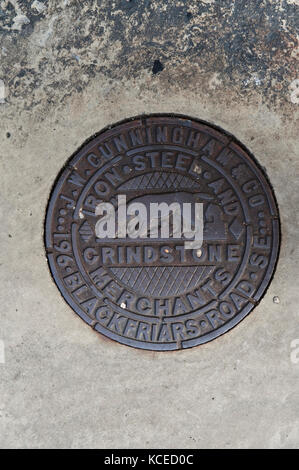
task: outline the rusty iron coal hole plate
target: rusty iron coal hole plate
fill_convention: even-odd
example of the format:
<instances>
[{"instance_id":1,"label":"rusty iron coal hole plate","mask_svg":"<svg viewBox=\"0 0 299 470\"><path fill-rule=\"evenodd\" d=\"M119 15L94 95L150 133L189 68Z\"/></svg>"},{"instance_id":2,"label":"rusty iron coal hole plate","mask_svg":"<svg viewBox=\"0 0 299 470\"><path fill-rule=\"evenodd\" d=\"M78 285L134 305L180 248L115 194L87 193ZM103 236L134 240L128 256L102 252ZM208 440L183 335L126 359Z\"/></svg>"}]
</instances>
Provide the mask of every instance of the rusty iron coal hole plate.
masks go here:
<instances>
[{"instance_id":1,"label":"rusty iron coal hole plate","mask_svg":"<svg viewBox=\"0 0 299 470\"><path fill-rule=\"evenodd\" d=\"M272 278L279 252L280 229L278 210L272 190L261 168L245 148L232 136L206 123L176 115L156 115L133 118L104 130L85 143L68 161L55 182L47 209L45 232L46 251L51 272L61 294L74 311L96 331L120 343L138 348L160 351L174 350L193 347L211 340L228 331L253 310L263 296ZM184 250L184 240L166 239L99 239L95 232L95 209L100 202L111 202L114 206L120 193L130 202L150 195L156 201L174 198L179 202L199 200L202 193L204 225L203 242L201 250Z\"/></svg>"}]
</instances>

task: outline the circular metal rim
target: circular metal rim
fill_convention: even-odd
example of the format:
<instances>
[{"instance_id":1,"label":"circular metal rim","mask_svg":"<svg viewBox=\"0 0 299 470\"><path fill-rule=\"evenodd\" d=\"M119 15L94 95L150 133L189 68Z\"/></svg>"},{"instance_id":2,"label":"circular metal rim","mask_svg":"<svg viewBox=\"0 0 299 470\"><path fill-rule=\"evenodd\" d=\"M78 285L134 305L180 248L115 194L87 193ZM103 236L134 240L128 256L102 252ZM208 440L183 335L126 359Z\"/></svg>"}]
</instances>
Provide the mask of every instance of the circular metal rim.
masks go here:
<instances>
[{"instance_id":1,"label":"circular metal rim","mask_svg":"<svg viewBox=\"0 0 299 470\"><path fill-rule=\"evenodd\" d=\"M85 321L88 325L92 325L92 320L82 311L77 306L65 288L60 280L52 255L46 251L49 247L50 229L49 229L57 193L64 181L65 174L69 165L74 163L81 158L81 153L86 152L90 144L94 145L94 139L100 136L106 132L122 125L138 120L148 120L160 118L172 118L195 122L212 130L219 136L220 135L227 137L241 149L245 157L251 159L257 170L257 175L264 185L269 188L269 193L267 192L269 207L277 214L277 218L272 220L273 230L273 238L271 256L269 260L268 267L261 284L260 284L254 297L256 304L248 304L233 318L226 323L221 327L208 333L201 337L182 341L180 349L176 343L147 343L124 337L115 333L109 332L97 322L94 329L109 339L124 345L138 349L161 352L170 351L179 351L195 347L209 342L226 333L232 329L246 317L251 311L255 309L265 295L270 285L276 270L279 258L281 242L281 225L277 200L273 187L267 175L265 170L250 151L232 134L223 129L219 126L204 120L186 115L174 113L153 113L134 116L115 123L104 128L84 141L82 145L69 157L55 179L50 191L48 202L45 212L44 225L44 242L49 270L52 278L58 289L62 297L77 315Z\"/></svg>"}]
</instances>

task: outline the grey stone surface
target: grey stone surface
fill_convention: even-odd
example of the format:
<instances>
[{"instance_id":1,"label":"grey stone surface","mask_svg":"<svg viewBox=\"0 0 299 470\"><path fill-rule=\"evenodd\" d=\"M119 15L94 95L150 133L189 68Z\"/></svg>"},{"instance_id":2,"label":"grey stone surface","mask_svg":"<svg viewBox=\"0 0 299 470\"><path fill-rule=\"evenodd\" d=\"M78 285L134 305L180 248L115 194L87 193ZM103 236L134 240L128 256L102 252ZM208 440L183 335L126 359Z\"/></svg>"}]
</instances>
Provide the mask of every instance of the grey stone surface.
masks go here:
<instances>
[{"instance_id":1,"label":"grey stone surface","mask_svg":"<svg viewBox=\"0 0 299 470\"><path fill-rule=\"evenodd\" d=\"M299 401L298 394L299 364L291 361L291 342L299 336L298 311L298 197L299 163L296 148L298 141L298 30L298 1L179 1L175 2L141 1L4 1L0 2L1 47L0 81L0 153L1 243L0 268L1 311L0 338L5 349L5 362L0 364L0 446L4 448L87 447L209 448L228 447L295 448L299 446ZM174 112L205 120L220 126L243 142L267 171L278 201L282 225L281 253L274 279L259 306L232 331L212 342L194 349L172 353L141 352L110 341L95 333L72 312L60 295L50 276L44 252L43 227L46 205L55 177L68 158L87 138L107 125L139 113ZM163 67L153 70L154 60L159 60Z\"/></svg>"}]
</instances>

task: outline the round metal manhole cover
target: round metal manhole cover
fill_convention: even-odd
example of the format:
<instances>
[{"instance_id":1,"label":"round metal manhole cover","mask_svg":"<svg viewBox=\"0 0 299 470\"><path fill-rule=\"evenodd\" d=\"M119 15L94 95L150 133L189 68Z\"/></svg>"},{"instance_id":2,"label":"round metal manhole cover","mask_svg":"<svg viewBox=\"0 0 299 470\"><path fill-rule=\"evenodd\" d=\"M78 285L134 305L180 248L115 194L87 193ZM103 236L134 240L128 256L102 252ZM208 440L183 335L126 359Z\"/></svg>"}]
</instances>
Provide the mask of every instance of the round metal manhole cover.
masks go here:
<instances>
[{"instance_id":1,"label":"round metal manhole cover","mask_svg":"<svg viewBox=\"0 0 299 470\"><path fill-rule=\"evenodd\" d=\"M45 237L48 260L53 277L64 298L76 313L97 331L121 343L139 348L162 351L193 347L211 340L224 333L241 321L256 305L264 294L273 274L279 251L279 223L278 212L272 191L261 169L253 158L233 137L205 123L183 117L159 115L128 120L103 131L83 145L62 171L53 188L47 211ZM180 213L188 206L191 215L193 207L201 207L202 243L194 248L186 247L186 240L191 239L190 230L195 228L196 218L191 216L189 232L183 230L184 220L182 216L181 233L175 232L173 202ZM161 209L161 202L166 208L165 219L169 224L168 231L162 233L162 216L151 233L152 207ZM120 226L125 219L127 226ZM134 211L128 209L133 203Z\"/></svg>"}]
</instances>

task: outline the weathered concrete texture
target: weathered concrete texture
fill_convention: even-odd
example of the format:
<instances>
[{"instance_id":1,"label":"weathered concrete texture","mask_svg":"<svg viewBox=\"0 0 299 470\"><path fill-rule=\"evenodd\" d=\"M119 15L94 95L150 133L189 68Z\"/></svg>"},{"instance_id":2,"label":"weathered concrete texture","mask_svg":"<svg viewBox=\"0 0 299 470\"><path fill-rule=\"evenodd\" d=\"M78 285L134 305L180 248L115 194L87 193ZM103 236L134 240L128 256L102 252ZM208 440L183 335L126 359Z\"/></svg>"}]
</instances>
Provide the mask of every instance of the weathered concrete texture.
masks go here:
<instances>
[{"instance_id":1,"label":"weathered concrete texture","mask_svg":"<svg viewBox=\"0 0 299 470\"><path fill-rule=\"evenodd\" d=\"M1 47L0 79L1 193L0 269L1 303L0 338L5 344L5 363L0 365L0 447L200 447L299 447L299 406L298 391L299 365L290 361L291 341L299 337L297 288L298 266L298 194L299 162L295 152L298 139L298 100L296 63L298 59L298 0L267 1L180 1L176 2L140 1L2 1L0 5ZM104 339L81 321L64 302L50 276L44 252L43 225L46 205L54 179L67 159L89 136L110 124L134 115L156 112L174 112L209 121L222 127L243 142L265 168L275 190L282 222L282 247L276 273L267 294L253 313L229 333L204 346L176 353L151 353L132 349ZM273 296L279 296L280 303L273 303ZM155 60L162 64L153 70Z\"/></svg>"}]
</instances>

